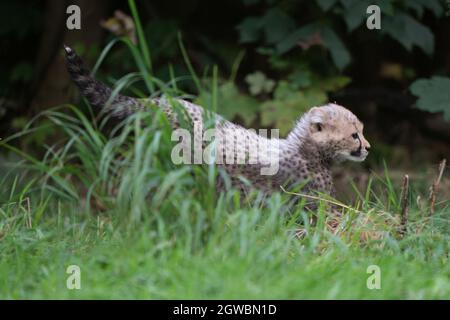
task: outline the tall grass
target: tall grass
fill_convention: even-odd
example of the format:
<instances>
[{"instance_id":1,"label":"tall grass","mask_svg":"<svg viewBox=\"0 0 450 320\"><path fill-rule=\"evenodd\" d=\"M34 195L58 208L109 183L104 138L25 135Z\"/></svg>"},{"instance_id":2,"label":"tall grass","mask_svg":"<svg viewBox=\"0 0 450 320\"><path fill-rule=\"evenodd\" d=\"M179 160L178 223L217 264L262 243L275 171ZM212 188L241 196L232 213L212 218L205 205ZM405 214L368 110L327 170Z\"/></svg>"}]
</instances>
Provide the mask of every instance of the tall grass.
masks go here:
<instances>
[{"instance_id":1,"label":"tall grass","mask_svg":"<svg viewBox=\"0 0 450 320\"><path fill-rule=\"evenodd\" d=\"M430 218L412 204L408 238L400 240L398 233L399 194L386 173L385 178L378 177L370 182L364 194L360 194L355 206L349 205L344 211L344 216L337 230L328 230L326 222L329 211L326 197L316 213L306 212L301 204L293 207L288 205L291 195L278 192L269 198L256 191L243 201L236 190L220 193L215 190L216 167L210 166L174 165L170 158L172 145L171 132L163 113L156 111L138 113L124 120L108 131L103 129L104 121L97 126L95 120L89 119L74 106L68 106L43 112L41 116L48 119L65 134L65 139L47 149L42 159L37 159L12 146L7 138L0 146L17 154L21 161L10 165L10 173L3 176L1 201L14 210L8 213L3 209L2 213L8 217L14 212L23 212L21 220L38 223L45 213L51 216L53 212L47 207L52 203L65 204L76 207L85 216L93 216L97 214L114 219L119 227L131 229L142 223L153 225L158 236L163 242L175 238L182 239L185 246L192 252L211 245L217 245L226 239L244 250L252 243L278 235L283 234L283 252L290 252L290 247L325 248L330 244L342 247L367 245L374 242L384 246L394 244L398 246L418 237L419 232L445 232L447 208ZM303 239L294 240L297 229L302 229L305 235ZM310 225L311 215L316 215L316 224ZM382 195L375 192L375 186L385 191ZM33 132L30 127L26 132Z\"/></svg>"}]
</instances>

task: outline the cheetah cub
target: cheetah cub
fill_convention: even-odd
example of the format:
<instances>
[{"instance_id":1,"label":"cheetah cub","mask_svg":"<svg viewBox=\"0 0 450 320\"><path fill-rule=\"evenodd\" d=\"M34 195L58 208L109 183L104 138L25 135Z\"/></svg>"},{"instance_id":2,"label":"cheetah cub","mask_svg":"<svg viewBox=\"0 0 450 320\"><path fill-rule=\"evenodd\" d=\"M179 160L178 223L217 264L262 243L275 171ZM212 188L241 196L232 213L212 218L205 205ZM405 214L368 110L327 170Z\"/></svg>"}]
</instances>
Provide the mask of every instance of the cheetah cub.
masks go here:
<instances>
[{"instance_id":1,"label":"cheetah cub","mask_svg":"<svg viewBox=\"0 0 450 320\"><path fill-rule=\"evenodd\" d=\"M117 118L124 118L151 105L161 108L171 122L173 129L180 129L180 116L191 123L191 130L194 134L194 141L205 147L205 141L202 141L203 123L212 116L216 142L215 147L216 154L215 163L228 173L233 185L245 192L254 187L269 193L280 190L280 185L288 188L299 187L303 193L319 192L335 196L331 173L331 165L345 160L362 161L367 157L371 144L363 137L363 125L354 114L345 108L336 104L329 104L311 109L298 120L293 129L285 139L270 139L257 134L256 131L248 130L185 100L160 98L152 99L138 99L121 95L112 96L112 89L93 78L73 49L65 46L67 67L72 79L91 105ZM223 156L231 151L235 151L230 161L223 161ZM270 174L264 174L262 169L269 167L275 163L276 165ZM223 188L224 180L219 179L218 187ZM182 109L182 113L177 111L178 106Z\"/></svg>"}]
</instances>

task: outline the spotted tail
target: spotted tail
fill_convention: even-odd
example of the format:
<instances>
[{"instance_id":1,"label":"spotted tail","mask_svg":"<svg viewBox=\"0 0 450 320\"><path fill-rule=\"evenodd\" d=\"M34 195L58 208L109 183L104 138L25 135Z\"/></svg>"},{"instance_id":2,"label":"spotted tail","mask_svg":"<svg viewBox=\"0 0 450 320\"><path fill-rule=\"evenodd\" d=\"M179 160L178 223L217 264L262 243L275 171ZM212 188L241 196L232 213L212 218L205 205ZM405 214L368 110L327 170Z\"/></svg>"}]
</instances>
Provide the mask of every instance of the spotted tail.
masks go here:
<instances>
[{"instance_id":1,"label":"spotted tail","mask_svg":"<svg viewBox=\"0 0 450 320\"><path fill-rule=\"evenodd\" d=\"M103 83L97 80L93 77L85 66L82 60L75 52L72 48L64 45L67 69L72 79L79 89L83 96L85 96L91 105L100 110L106 114L110 114L115 117L120 118L124 118L139 110L144 108L143 104L138 99L118 94L116 95L110 100L112 93L112 89Z\"/></svg>"}]
</instances>

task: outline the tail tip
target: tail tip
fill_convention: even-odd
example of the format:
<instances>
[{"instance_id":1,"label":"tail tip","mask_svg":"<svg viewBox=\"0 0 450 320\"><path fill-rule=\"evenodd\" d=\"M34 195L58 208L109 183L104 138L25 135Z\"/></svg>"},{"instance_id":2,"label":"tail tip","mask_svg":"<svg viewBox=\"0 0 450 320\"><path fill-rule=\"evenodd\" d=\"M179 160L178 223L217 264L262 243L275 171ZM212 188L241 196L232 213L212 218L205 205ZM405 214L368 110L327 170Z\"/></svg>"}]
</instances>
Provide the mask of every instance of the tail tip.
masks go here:
<instances>
[{"instance_id":1,"label":"tail tip","mask_svg":"<svg viewBox=\"0 0 450 320\"><path fill-rule=\"evenodd\" d=\"M73 53L72 47L71 49L69 46L68 46L64 44L63 45L64 49L66 53L66 54L70 54Z\"/></svg>"}]
</instances>

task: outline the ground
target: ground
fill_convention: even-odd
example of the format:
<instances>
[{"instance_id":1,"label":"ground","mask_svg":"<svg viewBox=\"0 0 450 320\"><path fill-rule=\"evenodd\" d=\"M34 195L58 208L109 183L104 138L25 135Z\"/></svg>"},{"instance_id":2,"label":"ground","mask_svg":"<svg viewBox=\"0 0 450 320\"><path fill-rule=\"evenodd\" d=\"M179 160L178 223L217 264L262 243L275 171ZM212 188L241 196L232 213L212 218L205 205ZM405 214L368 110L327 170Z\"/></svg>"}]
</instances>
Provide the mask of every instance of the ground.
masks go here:
<instances>
[{"instance_id":1,"label":"ground","mask_svg":"<svg viewBox=\"0 0 450 320\"><path fill-rule=\"evenodd\" d=\"M114 299L303 299L450 299L450 267L448 263L448 239L445 233L425 233L400 241L391 239L360 245L316 231L306 239L299 240L292 236L291 227L278 223L273 224L276 213L266 216L250 211L237 212L226 217L220 217L222 225L203 242L189 237L189 231L179 237L172 235L166 239L148 222L130 230L113 227L117 222L100 216L80 219L78 211L62 212L56 216L29 228L16 226L13 230L4 231L1 242L0 283L0 299ZM65 284L70 275L66 272L68 265L78 265L81 271L81 290L69 290ZM381 289L367 289L367 279L372 275L366 271L369 265L379 265L381 273ZM450 211L441 217L448 219Z\"/></svg>"}]
</instances>

